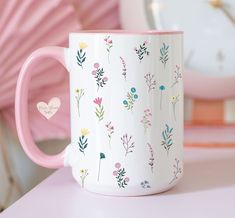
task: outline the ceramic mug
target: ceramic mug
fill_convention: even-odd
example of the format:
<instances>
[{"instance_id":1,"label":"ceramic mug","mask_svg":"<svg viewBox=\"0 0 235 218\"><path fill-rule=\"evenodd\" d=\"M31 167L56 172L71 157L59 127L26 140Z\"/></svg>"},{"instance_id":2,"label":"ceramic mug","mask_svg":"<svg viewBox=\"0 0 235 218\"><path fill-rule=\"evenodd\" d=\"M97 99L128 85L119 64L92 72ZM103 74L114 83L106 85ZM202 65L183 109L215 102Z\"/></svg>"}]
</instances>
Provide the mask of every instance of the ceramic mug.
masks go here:
<instances>
[{"instance_id":1,"label":"ceramic mug","mask_svg":"<svg viewBox=\"0 0 235 218\"><path fill-rule=\"evenodd\" d=\"M70 33L69 38L69 48L55 47L47 47L36 50L24 63L19 76L16 93L16 121L19 138L26 153L33 161L42 166L52 168L58 168L64 166L71 166L73 175L77 182L87 190L107 195L132 196L153 194L164 191L175 185L182 176L183 168L183 84L182 80L183 62L183 54L182 41L183 35L182 31L159 32L155 31L143 32L109 31L86 31L88 32ZM71 143L62 153L52 156L47 155L38 149L33 140L28 125L27 102L28 88L33 67L39 64L44 57L49 57L57 60L67 68L70 78L71 137Z\"/></svg>"}]
</instances>

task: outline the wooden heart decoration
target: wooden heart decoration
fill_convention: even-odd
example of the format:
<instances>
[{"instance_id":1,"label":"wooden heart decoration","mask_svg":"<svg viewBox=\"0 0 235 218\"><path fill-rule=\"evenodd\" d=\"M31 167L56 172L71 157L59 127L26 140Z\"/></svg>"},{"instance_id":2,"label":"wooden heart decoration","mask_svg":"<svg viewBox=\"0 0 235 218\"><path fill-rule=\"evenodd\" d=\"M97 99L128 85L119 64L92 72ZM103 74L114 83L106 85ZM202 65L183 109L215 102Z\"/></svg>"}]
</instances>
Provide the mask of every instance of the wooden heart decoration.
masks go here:
<instances>
[{"instance_id":1,"label":"wooden heart decoration","mask_svg":"<svg viewBox=\"0 0 235 218\"><path fill-rule=\"evenodd\" d=\"M49 119L54 115L55 115L59 108L60 108L61 102L59 98L58 97L54 97L49 100L48 104L44 102L38 102L37 104L37 108L40 113L47 119Z\"/></svg>"}]
</instances>

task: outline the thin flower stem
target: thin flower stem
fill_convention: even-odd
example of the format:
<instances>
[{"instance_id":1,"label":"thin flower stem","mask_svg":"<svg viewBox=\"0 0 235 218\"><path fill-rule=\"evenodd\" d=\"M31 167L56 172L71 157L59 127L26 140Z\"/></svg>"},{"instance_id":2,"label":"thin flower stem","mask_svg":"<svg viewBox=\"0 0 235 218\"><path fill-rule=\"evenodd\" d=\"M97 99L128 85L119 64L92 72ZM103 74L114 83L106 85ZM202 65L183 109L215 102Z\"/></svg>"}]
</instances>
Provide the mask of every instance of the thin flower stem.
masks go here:
<instances>
[{"instance_id":1,"label":"thin flower stem","mask_svg":"<svg viewBox=\"0 0 235 218\"><path fill-rule=\"evenodd\" d=\"M108 52L108 63L110 63L110 52Z\"/></svg>"},{"instance_id":2,"label":"thin flower stem","mask_svg":"<svg viewBox=\"0 0 235 218\"><path fill-rule=\"evenodd\" d=\"M173 103L173 111L175 122L176 120L175 107L176 103Z\"/></svg>"},{"instance_id":3,"label":"thin flower stem","mask_svg":"<svg viewBox=\"0 0 235 218\"><path fill-rule=\"evenodd\" d=\"M101 159L99 159L99 163L98 174L97 181L99 181L100 173L101 161Z\"/></svg>"}]
</instances>

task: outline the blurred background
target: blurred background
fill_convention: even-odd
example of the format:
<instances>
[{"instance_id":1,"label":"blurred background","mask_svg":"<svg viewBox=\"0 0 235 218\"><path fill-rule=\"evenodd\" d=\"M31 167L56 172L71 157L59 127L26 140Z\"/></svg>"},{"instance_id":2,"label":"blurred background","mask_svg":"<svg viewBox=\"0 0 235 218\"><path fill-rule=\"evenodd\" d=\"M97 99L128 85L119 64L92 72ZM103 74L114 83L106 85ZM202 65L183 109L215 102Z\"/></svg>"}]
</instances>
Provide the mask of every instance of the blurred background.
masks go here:
<instances>
[{"instance_id":1,"label":"blurred background","mask_svg":"<svg viewBox=\"0 0 235 218\"><path fill-rule=\"evenodd\" d=\"M18 140L15 127L14 102L16 83L22 64L32 51L43 46L53 45L68 46L68 32L76 32L80 30L97 29L113 29L146 30L152 29L163 30L183 30L185 34L185 68L183 77L185 89L185 146L210 147L235 147L235 102L234 98L235 90L235 63L234 59L235 37L235 0L116 0L0 0L0 7L0 179L0 210L3 210L29 190L53 172L53 171L35 165L24 153ZM35 69L30 87L29 100L29 116L32 133L39 147L48 154L54 154L63 149L69 142L70 129L69 112L69 78L64 68L52 60L44 60L46 61ZM61 98L61 106L55 116L48 120L43 117L37 110L36 104L41 101L47 102L54 96Z\"/></svg>"}]
</instances>

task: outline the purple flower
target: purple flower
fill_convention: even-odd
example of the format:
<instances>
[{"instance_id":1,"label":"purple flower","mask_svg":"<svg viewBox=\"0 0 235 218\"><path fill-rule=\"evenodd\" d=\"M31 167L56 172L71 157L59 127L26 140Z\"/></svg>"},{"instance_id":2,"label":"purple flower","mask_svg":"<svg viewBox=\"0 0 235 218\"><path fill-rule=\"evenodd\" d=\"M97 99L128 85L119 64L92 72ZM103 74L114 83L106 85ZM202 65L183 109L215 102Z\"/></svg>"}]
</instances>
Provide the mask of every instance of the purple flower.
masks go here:
<instances>
[{"instance_id":1,"label":"purple flower","mask_svg":"<svg viewBox=\"0 0 235 218\"><path fill-rule=\"evenodd\" d=\"M104 77L103 80L105 82L109 81L108 80L108 77Z\"/></svg>"},{"instance_id":2,"label":"purple flower","mask_svg":"<svg viewBox=\"0 0 235 218\"><path fill-rule=\"evenodd\" d=\"M121 164L117 162L115 165L115 166L118 170L121 166Z\"/></svg>"},{"instance_id":3,"label":"purple flower","mask_svg":"<svg viewBox=\"0 0 235 218\"><path fill-rule=\"evenodd\" d=\"M130 181L129 177L126 177L124 180L126 183Z\"/></svg>"},{"instance_id":4,"label":"purple flower","mask_svg":"<svg viewBox=\"0 0 235 218\"><path fill-rule=\"evenodd\" d=\"M95 63L94 66L95 68L99 68L100 64L99 66L99 63Z\"/></svg>"}]
</instances>

